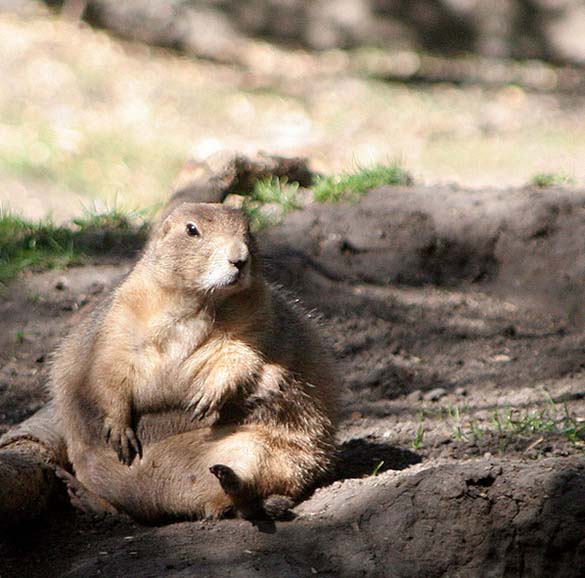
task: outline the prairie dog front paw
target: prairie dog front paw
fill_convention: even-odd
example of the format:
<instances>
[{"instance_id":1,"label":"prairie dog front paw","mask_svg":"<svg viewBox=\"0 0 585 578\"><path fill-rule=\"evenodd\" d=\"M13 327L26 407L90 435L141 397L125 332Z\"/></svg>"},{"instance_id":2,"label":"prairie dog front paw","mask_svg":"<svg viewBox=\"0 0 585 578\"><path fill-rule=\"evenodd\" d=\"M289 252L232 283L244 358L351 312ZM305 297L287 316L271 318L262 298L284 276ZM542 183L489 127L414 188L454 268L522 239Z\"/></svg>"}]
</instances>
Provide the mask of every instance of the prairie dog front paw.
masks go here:
<instances>
[{"instance_id":1,"label":"prairie dog front paw","mask_svg":"<svg viewBox=\"0 0 585 578\"><path fill-rule=\"evenodd\" d=\"M105 440L115 451L120 462L130 466L136 456L142 459L142 447L134 431L129 424L117 422L110 418L106 418L104 424L103 432Z\"/></svg>"}]
</instances>

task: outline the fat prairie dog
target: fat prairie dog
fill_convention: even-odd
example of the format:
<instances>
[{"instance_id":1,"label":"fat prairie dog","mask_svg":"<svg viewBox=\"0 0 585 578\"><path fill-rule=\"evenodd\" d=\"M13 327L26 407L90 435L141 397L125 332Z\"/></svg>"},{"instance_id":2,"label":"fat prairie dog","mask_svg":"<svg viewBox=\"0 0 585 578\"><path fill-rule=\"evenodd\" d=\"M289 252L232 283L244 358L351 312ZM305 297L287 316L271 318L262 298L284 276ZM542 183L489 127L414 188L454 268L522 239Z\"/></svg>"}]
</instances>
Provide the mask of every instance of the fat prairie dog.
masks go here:
<instances>
[{"instance_id":1,"label":"fat prairie dog","mask_svg":"<svg viewBox=\"0 0 585 578\"><path fill-rule=\"evenodd\" d=\"M329 361L305 315L262 277L261 267L244 213L218 205L185 203L163 221L135 268L104 304L90 315L67 339L55 357L51 383L76 480L63 472L74 502L126 513L141 521L156 522L168 519L218 517L233 512L246 516L274 514L290 500L295 501L329 469L333 458L336 390Z\"/></svg>"}]
</instances>

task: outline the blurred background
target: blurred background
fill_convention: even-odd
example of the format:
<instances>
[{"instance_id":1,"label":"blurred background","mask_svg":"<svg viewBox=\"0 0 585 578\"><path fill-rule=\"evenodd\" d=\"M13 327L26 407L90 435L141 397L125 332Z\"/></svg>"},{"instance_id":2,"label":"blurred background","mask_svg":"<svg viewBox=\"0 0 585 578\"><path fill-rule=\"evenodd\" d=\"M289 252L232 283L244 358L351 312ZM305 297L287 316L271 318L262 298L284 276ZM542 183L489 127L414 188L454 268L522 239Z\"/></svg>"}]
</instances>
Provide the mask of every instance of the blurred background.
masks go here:
<instances>
[{"instance_id":1,"label":"blurred background","mask_svg":"<svg viewBox=\"0 0 585 578\"><path fill-rule=\"evenodd\" d=\"M226 148L248 153L255 151L308 156L317 171L331 175L358 165L399 162L420 183L454 183L471 187L507 187L538 183L585 183L585 76L585 3L577 0L120 0L67 0L63 2L0 0L0 204L28 218L50 216L59 223L87 207L114 204L130 208L155 206L167 196L171 184L187 157L201 157Z\"/></svg>"}]
</instances>

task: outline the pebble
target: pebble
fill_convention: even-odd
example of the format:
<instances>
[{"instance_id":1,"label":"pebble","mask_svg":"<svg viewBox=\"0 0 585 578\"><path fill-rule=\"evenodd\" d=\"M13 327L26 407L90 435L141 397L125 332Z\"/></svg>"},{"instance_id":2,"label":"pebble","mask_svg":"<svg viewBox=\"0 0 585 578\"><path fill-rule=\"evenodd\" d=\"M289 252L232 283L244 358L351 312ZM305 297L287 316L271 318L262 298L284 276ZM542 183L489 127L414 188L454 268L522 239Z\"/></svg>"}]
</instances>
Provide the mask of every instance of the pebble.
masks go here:
<instances>
[{"instance_id":1,"label":"pebble","mask_svg":"<svg viewBox=\"0 0 585 578\"><path fill-rule=\"evenodd\" d=\"M230 194L225 199L223 204L229 207L237 209L242 209L246 199L246 197L242 195Z\"/></svg>"},{"instance_id":2,"label":"pebble","mask_svg":"<svg viewBox=\"0 0 585 578\"><path fill-rule=\"evenodd\" d=\"M261 216L271 222L277 223L281 221L284 216L284 210L283 206L277 203L268 203L261 206L259 210Z\"/></svg>"},{"instance_id":3,"label":"pebble","mask_svg":"<svg viewBox=\"0 0 585 578\"><path fill-rule=\"evenodd\" d=\"M67 279L63 277L58 280L55 285L55 289L62 291L68 288L68 284Z\"/></svg>"},{"instance_id":4,"label":"pebble","mask_svg":"<svg viewBox=\"0 0 585 578\"><path fill-rule=\"evenodd\" d=\"M447 391L443 388L435 388L428 391L422 396L425 401L437 401L443 397L447 395Z\"/></svg>"},{"instance_id":5,"label":"pebble","mask_svg":"<svg viewBox=\"0 0 585 578\"><path fill-rule=\"evenodd\" d=\"M409 401L421 401L423 398L423 394L421 390L414 390L414 391L407 395L406 398Z\"/></svg>"},{"instance_id":6,"label":"pebble","mask_svg":"<svg viewBox=\"0 0 585 578\"><path fill-rule=\"evenodd\" d=\"M490 358L490 362L491 361L495 363L507 363L511 361L512 360L511 356L510 356L506 354L496 354Z\"/></svg>"},{"instance_id":7,"label":"pebble","mask_svg":"<svg viewBox=\"0 0 585 578\"><path fill-rule=\"evenodd\" d=\"M296 197L296 201L303 207L312 204L314 201L313 191L311 189L301 188L297 191Z\"/></svg>"},{"instance_id":8,"label":"pebble","mask_svg":"<svg viewBox=\"0 0 585 578\"><path fill-rule=\"evenodd\" d=\"M92 295L96 295L104 291L105 287L106 286L102 283L98 282L92 282L88 288L88 292Z\"/></svg>"}]
</instances>

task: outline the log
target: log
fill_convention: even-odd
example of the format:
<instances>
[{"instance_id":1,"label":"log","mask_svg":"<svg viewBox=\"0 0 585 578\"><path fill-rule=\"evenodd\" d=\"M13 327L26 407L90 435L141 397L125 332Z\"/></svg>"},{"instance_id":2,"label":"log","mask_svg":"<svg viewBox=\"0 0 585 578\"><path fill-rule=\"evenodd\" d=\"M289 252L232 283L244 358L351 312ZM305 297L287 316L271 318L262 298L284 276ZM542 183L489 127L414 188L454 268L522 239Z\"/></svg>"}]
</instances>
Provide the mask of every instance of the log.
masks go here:
<instances>
[{"instance_id":1,"label":"log","mask_svg":"<svg viewBox=\"0 0 585 578\"><path fill-rule=\"evenodd\" d=\"M162 212L162 219L183 202L203 202L222 203L229 194L248 194L252 189L256 181L272 177L285 178L291 182L296 182L305 187L312 185L313 175L305 159L297 157L292 158L261 154L250 157L231 151L220 151L203 160L191 160L187 162L174 184L170 199Z\"/></svg>"},{"instance_id":2,"label":"log","mask_svg":"<svg viewBox=\"0 0 585 578\"><path fill-rule=\"evenodd\" d=\"M67 461L65 445L56 420L54 406L50 403L34 415L0 438L0 529L29 522L44 513L51 507L62 485L54 474L54 465L64 466Z\"/></svg>"}]
</instances>

